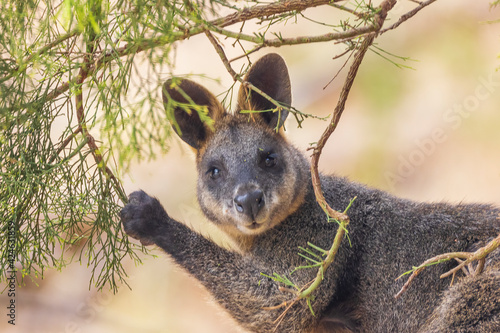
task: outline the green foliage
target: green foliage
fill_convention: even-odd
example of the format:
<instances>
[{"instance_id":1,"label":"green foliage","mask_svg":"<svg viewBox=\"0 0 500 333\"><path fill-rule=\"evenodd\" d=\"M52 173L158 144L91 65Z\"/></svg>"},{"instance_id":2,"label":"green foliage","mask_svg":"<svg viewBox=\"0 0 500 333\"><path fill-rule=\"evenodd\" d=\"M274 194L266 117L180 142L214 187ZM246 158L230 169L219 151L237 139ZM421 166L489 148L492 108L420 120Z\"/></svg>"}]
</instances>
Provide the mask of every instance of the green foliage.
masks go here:
<instances>
[{"instance_id":1,"label":"green foliage","mask_svg":"<svg viewBox=\"0 0 500 333\"><path fill-rule=\"evenodd\" d=\"M126 275L121 263L127 255L138 261L137 250L142 249L131 244L120 226L118 214L123 203L127 200L118 178L117 170L126 170L132 158L143 159L153 158L158 151L166 151L171 130L159 105L159 68L169 64L170 45L157 52L151 47L137 59L136 54L145 39L167 36L174 27L173 13L187 10L183 2L172 2L83 0L34 0L30 1L3 1L0 5L0 165L0 239L2 250L0 258L0 277L5 279L8 268L8 242L15 242L16 266L22 273L22 277L40 278L48 267L60 269L75 259L88 265L93 273L91 283L100 288L107 286L115 290L118 283L123 283ZM10 224L15 228L15 240L7 237ZM147 60L147 71L142 70L139 60Z\"/></svg>"}]
</instances>

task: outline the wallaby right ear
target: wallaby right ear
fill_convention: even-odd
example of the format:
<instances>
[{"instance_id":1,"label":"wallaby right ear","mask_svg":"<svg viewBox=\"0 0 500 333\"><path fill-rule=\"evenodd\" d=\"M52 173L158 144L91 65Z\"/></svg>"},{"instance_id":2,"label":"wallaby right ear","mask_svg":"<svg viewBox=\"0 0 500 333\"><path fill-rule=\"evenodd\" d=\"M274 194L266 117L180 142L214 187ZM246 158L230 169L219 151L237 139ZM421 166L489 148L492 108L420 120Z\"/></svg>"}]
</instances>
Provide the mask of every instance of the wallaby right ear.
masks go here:
<instances>
[{"instance_id":1,"label":"wallaby right ear","mask_svg":"<svg viewBox=\"0 0 500 333\"><path fill-rule=\"evenodd\" d=\"M271 53L262 57L254 63L245 76L245 80L251 83L275 100L289 107L292 101L290 81L288 70L285 62L282 57L275 53ZM238 104L240 109L260 111L276 109L275 105L259 94L246 87L241 86L238 97ZM283 109L279 112L260 112L255 114L266 122L272 128L280 128L283 124L288 115L288 111Z\"/></svg>"},{"instance_id":2,"label":"wallaby right ear","mask_svg":"<svg viewBox=\"0 0 500 333\"><path fill-rule=\"evenodd\" d=\"M207 139L208 135L212 130L213 121L219 119L225 112L223 107L213 94L209 92L206 88L192 81L185 79L169 79L164 84L162 90L163 101L167 116L170 120L174 129L181 139L194 148L199 149L202 143Z\"/></svg>"}]
</instances>

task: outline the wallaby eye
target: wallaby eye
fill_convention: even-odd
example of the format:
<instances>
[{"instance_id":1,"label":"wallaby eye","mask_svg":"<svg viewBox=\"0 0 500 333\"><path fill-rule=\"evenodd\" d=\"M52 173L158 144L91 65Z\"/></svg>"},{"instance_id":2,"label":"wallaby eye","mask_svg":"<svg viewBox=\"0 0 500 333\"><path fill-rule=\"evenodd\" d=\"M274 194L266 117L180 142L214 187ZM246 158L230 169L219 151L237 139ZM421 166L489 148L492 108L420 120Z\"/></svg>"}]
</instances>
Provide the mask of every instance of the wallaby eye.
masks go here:
<instances>
[{"instance_id":1,"label":"wallaby eye","mask_svg":"<svg viewBox=\"0 0 500 333\"><path fill-rule=\"evenodd\" d=\"M270 149L263 149L259 148L258 159L258 165L262 168L266 169L267 168L274 168L277 164L279 155L272 150Z\"/></svg>"},{"instance_id":2,"label":"wallaby eye","mask_svg":"<svg viewBox=\"0 0 500 333\"><path fill-rule=\"evenodd\" d=\"M264 161L264 165L267 167L273 167L275 166L277 161L276 160L277 155L273 153L272 153L267 156L266 157Z\"/></svg>"},{"instance_id":3,"label":"wallaby eye","mask_svg":"<svg viewBox=\"0 0 500 333\"><path fill-rule=\"evenodd\" d=\"M220 169L216 167L213 167L209 169L207 173L210 177L210 178L214 180L218 179L221 175L221 173Z\"/></svg>"}]
</instances>

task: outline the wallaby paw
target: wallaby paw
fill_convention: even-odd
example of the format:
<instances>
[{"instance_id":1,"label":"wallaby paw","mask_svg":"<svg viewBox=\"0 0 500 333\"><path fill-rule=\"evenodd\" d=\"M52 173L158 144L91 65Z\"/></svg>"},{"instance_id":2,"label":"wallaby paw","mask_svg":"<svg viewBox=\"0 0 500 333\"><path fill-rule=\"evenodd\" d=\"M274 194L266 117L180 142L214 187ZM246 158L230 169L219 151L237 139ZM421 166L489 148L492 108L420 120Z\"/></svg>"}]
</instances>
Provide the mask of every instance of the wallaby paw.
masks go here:
<instances>
[{"instance_id":1,"label":"wallaby paw","mask_svg":"<svg viewBox=\"0 0 500 333\"><path fill-rule=\"evenodd\" d=\"M120 216L125 232L130 236L141 241L142 244L146 246L154 244L154 237L159 234L160 228L165 225L165 222L168 221L168 216L161 204L156 198L151 197L143 191L135 191L129 195L129 201L121 211Z\"/></svg>"}]
</instances>

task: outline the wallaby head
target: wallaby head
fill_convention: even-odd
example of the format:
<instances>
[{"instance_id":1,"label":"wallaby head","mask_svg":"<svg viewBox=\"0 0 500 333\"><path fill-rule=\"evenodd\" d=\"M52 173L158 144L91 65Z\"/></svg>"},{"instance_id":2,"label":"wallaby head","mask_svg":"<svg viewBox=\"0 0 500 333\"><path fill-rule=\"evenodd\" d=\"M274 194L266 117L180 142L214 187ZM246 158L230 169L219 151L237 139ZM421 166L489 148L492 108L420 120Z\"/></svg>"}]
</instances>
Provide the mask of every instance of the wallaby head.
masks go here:
<instances>
[{"instance_id":1,"label":"wallaby head","mask_svg":"<svg viewBox=\"0 0 500 333\"><path fill-rule=\"evenodd\" d=\"M265 98L246 87L241 86L238 97L238 109L233 113L228 113L214 95L203 87L191 81L170 79L163 85L163 101L168 114L174 119L173 126L179 137L196 150L197 158L198 182L197 187L199 203L205 215L233 237L254 236L274 227L297 209L303 201L307 186L308 172L307 162L300 152L285 140L281 129L288 113L285 109L277 110L275 105ZM283 59L276 54L268 54L256 62L247 73L245 81L249 82L275 100L285 105L291 105L291 91L288 71ZM192 104L202 106L203 110L196 110ZM256 111L247 114L241 111Z\"/></svg>"}]
</instances>

